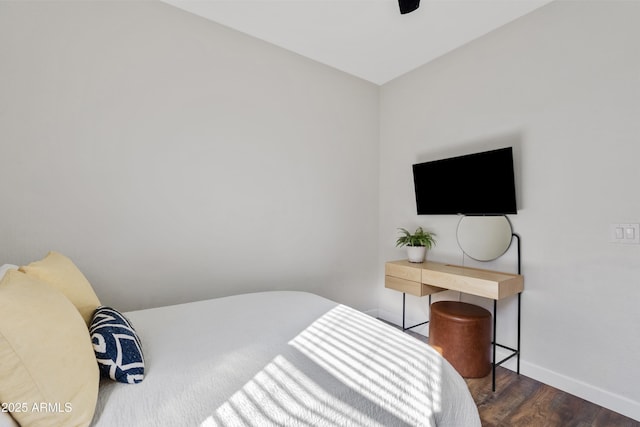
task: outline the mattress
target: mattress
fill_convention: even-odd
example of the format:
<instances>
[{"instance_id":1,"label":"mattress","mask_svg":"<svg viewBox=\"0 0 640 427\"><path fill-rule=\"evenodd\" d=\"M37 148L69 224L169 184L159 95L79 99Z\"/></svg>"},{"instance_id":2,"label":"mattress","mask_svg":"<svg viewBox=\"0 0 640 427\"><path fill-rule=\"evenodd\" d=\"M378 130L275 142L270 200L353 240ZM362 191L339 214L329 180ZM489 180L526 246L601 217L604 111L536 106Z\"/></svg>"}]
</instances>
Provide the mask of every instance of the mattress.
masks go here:
<instances>
[{"instance_id":1,"label":"mattress","mask_svg":"<svg viewBox=\"0 0 640 427\"><path fill-rule=\"evenodd\" d=\"M145 379L141 384L101 383L93 426L266 426L270 425L357 426L480 426L478 411L464 381L440 355L427 345L365 314L313 294L301 292L263 292L125 313L141 337L146 363Z\"/></svg>"}]
</instances>

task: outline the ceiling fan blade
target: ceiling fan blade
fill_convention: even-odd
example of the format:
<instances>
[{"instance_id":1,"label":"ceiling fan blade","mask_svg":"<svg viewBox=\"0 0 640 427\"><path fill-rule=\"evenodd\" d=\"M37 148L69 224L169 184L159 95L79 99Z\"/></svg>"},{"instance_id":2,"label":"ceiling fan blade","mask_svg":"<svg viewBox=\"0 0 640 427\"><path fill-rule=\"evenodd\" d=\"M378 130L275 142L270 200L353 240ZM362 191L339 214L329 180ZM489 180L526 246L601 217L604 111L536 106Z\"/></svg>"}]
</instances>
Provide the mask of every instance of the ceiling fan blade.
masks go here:
<instances>
[{"instance_id":1,"label":"ceiling fan blade","mask_svg":"<svg viewBox=\"0 0 640 427\"><path fill-rule=\"evenodd\" d=\"M418 8L420 3L420 0L399 0L400 14L404 14L412 12Z\"/></svg>"}]
</instances>

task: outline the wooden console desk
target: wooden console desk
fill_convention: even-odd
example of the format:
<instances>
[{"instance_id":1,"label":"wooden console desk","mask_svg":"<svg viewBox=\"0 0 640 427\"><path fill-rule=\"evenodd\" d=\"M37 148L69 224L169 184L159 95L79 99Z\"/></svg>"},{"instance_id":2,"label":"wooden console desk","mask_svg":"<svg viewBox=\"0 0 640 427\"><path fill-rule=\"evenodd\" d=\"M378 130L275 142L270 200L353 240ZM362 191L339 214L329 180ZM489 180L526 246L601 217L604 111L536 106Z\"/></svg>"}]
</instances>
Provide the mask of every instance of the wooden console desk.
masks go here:
<instances>
[{"instance_id":1,"label":"wooden console desk","mask_svg":"<svg viewBox=\"0 0 640 427\"><path fill-rule=\"evenodd\" d=\"M520 299L521 293L524 289L524 276L517 274L513 274L433 262L413 263L403 260L389 262L385 263L385 287L403 293L403 331L428 323L428 321L409 327L405 327L405 300L406 294L422 297L428 295L430 304L432 294L448 290L452 290L493 300L493 340L492 344L493 352L492 364L493 388L495 392L495 368L513 357L517 357L517 370L519 374L520 356ZM518 296L518 311L517 348L512 348L496 343L496 317L497 301L514 295ZM496 346L509 350L513 353L501 361L496 361Z\"/></svg>"},{"instance_id":2,"label":"wooden console desk","mask_svg":"<svg viewBox=\"0 0 640 427\"><path fill-rule=\"evenodd\" d=\"M423 296L447 290L452 290L496 300L518 294L524 290L524 277L520 275L433 262L413 263L404 260L387 262L385 266L385 287L417 296Z\"/></svg>"}]
</instances>

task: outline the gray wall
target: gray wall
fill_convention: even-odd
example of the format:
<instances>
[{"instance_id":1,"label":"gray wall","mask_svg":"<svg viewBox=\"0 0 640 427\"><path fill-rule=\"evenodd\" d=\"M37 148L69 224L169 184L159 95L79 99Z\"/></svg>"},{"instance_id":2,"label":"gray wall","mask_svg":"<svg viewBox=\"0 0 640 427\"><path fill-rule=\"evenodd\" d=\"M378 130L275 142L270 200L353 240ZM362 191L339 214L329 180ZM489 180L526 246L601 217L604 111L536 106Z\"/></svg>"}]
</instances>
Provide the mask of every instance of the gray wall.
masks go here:
<instances>
[{"instance_id":1,"label":"gray wall","mask_svg":"<svg viewBox=\"0 0 640 427\"><path fill-rule=\"evenodd\" d=\"M267 289L306 289L365 310L375 308L378 302L368 289L376 283L378 143L378 88L374 85L158 2L0 2L0 156L0 193L3 199L0 217L0 263L23 264L42 257L52 248L69 255L89 278L103 302L127 310Z\"/></svg>"},{"instance_id":2,"label":"gray wall","mask_svg":"<svg viewBox=\"0 0 640 427\"><path fill-rule=\"evenodd\" d=\"M402 295L382 288L383 261L405 257L394 245L396 228L422 225L438 233L438 243L430 259L469 264L455 244L456 217L416 217L410 165L416 162L508 145L515 146L520 212L510 218L523 239L523 269L526 279L523 301L523 373L639 419L640 405L637 328L640 318L637 309L640 247L609 244L610 222L640 222L640 200L633 190L639 179L640 56L639 2L555 2L378 89L372 85L158 2L0 2L0 195L0 263L28 263L54 248L72 257L89 278L104 302L126 310L264 289L307 289L362 309L378 308L379 315L399 322ZM499 336L514 339L514 303L500 304ZM425 300L409 299L409 318L423 320ZM515 251L488 267L514 271Z\"/></svg>"},{"instance_id":3,"label":"gray wall","mask_svg":"<svg viewBox=\"0 0 640 427\"><path fill-rule=\"evenodd\" d=\"M411 171L413 163L509 145L515 146L520 211L510 218L517 233L521 234L525 288L522 299L523 327L522 335L523 373L640 419L640 369L639 310L640 246L609 244L609 223L640 222L640 200L635 187L640 181L640 143L640 31L638 2L554 2L382 87L381 94L380 261L402 258L405 254L393 246L397 228L421 225L438 233L439 245L428 255L434 260L472 264L456 247L456 216L416 216ZM501 305L498 335L514 344L515 300ZM380 315L398 321L402 298L394 291L380 291ZM515 254L512 250L492 267L515 272ZM411 301L409 315L414 321L426 315L423 301Z\"/></svg>"}]
</instances>

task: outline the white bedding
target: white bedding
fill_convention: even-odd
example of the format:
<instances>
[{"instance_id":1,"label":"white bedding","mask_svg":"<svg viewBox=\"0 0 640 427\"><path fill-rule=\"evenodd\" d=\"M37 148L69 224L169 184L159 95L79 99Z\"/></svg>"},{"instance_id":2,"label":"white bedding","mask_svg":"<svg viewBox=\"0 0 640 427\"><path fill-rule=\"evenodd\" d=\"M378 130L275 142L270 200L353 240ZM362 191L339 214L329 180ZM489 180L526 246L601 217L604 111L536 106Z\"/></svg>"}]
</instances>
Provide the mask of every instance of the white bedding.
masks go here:
<instances>
[{"instance_id":1,"label":"white bedding","mask_svg":"<svg viewBox=\"0 0 640 427\"><path fill-rule=\"evenodd\" d=\"M101 385L93 426L166 426L305 425L392 426L409 425L471 427L480 425L477 409L464 381L447 362L428 346L379 321L352 309L312 294L299 292L264 292L126 313L141 337L146 361L145 379L142 383L133 385L105 381Z\"/></svg>"}]
</instances>

